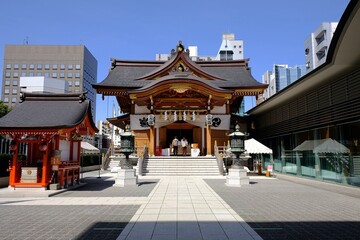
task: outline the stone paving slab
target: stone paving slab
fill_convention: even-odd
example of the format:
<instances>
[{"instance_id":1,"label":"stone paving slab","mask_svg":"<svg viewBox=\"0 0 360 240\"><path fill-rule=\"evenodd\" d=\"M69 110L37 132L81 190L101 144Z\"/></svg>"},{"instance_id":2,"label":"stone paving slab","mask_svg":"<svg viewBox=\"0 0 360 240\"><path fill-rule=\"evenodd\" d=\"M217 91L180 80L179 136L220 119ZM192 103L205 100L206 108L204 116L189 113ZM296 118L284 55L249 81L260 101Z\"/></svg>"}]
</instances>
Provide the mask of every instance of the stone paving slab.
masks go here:
<instances>
[{"instance_id":1,"label":"stone paving slab","mask_svg":"<svg viewBox=\"0 0 360 240\"><path fill-rule=\"evenodd\" d=\"M0 224L1 228L0 233L0 239L7 239L11 240L18 239L55 239L59 240L78 239L98 239L111 240L116 239L137 210L140 205L132 205L112 206L104 205L90 206L78 205L60 206L52 205L44 206L36 205L38 206L21 205L23 206L0 205Z\"/></svg>"},{"instance_id":2,"label":"stone paving slab","mask_svg":"<svg viewBox=\"0 0 360 240\"><path fill-rule=\"evenodd\" d=\"M224 181L212 179L205 180L208 185L240 216L264 239L300 239L360 239L360 200L359 189L355 188L349 188L332 184L329 184L302 179L284 177L284 180L280 179L274 181L270 181L262 179L252 180L252 184L239 188L234 188L224 187Z\"/></svg>"}]
</instances>

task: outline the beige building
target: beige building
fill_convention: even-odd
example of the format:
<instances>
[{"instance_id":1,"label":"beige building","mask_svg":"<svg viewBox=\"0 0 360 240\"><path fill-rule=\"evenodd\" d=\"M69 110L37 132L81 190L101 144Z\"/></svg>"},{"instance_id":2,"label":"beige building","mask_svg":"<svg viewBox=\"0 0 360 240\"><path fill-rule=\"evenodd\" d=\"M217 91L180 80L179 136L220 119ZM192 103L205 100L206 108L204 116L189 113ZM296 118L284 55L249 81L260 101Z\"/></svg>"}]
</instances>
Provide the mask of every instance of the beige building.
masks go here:
<instances>
[{"instance_id":1,"label":"beige building","mask_svg":"<svg viewBox=\"0 0 360 240\"><path fill-rule=\"evenodd\" d=\"M94 117L96 112L96 93L92 86L97 80L97 61L88 49L83 45L6 45L4 53L4 62L2 80L2 91L1 100L10 107L14 107L19 103L20 87L20 77L44 76L46 78L52 78L61 79L67 81L69 86L69 91L74 93L78 92L87 91L87 97L91 102L91 109Z\"/></svg>"}]
</instances>

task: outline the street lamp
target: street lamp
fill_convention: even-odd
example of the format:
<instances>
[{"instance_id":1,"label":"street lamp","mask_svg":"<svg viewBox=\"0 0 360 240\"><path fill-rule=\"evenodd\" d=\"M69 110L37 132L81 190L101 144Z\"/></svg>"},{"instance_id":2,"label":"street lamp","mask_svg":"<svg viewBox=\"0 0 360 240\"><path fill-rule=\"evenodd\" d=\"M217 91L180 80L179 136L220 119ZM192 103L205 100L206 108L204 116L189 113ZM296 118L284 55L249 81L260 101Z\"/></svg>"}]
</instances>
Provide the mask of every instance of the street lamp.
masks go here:
<instances>
[{"instance_id":1,"label":"street lamp","mask_svg":"<svg viewBox=\"0 0 360 240\"><path fill-rule=\"evenodd\" d=\"M131 126L127 125L125 127L125 132L121 134L120 133L121 138L121 142L120 153L122 153L126 156L124 165L121 167L124 169L133 169L131 162L130 164L129 155L131 154L135 151L134 142L134 134L130 131L130 127Z\"/></svg>"},{"instance_id":2,"label":"street lamp","mask_svg":"<svg viewBox=\"0 0 360 240\"><path fill-rule=\"evenodd\" d=\"M234 132L229 135L230 139L230 143L231 151L236 157L233 161L231 168L236 169L242 169L243 167L240 162L240 160L239 156L246 151L244 145L245 139L248 135L248 134L240 132L240 128L238 124L236 124L235 128L235 132Z\"/></svg>"}]
</instances>

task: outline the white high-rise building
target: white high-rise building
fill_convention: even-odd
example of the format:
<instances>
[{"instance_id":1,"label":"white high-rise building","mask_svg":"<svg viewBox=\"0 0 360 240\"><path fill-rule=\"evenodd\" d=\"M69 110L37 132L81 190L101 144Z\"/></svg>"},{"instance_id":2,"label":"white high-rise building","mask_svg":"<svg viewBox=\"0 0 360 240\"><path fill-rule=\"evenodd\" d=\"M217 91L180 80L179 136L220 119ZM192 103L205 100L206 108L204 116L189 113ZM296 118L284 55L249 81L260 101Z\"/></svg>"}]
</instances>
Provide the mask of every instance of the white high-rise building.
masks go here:
<instances>
[{"instance_id":1,"label":"white high-rise building","mask_svg":"<svg viewBox=\"0 0 360 240\"><path fill-rule=\"evenodd\" d=\"M236 41L235 36L232 32L227 34L223 34L222 37L222 42L216 56L199 56L198 53L198 47L196 46L190 46L188 47L189 51L189 55L193 61L222 61L239 60L244 58L243 45L243 40L237 40ZM166 61L170 59L171 55L169 54L156 54L156 60L162 61Z\"/></svg>"},{"instance_id":2,"label":"white high-rise building","mask_svg":"<svg viewBox=\"0 0 360 240\"><path fill-rule=\"evenodd\" d=\"M329 46L334 33L338 24L337 22L322 22L319 27L306 38L304 43L305 51L305 55L307 73L316 68L325 62Z\"/></svg>"}]
</instances>

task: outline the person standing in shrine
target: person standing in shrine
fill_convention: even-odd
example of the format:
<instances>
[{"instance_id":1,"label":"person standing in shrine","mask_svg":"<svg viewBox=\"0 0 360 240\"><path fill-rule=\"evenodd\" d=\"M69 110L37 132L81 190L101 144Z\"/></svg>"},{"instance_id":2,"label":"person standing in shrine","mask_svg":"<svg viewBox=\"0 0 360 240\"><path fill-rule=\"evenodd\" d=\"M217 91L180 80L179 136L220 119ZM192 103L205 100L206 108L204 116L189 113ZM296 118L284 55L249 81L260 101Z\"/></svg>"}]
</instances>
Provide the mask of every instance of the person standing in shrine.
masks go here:
<instances>
[{"instance_id":1,"label":"person standing in shrine","mask_svg":"<svg viewBox=\"0 0 360 240\"><path fill-rule=\"evenodd\" d=\"M172 142L173 150L173 154L174 156L178 156L178 149L179 141L176 136L175 136Z\"/></svg>"},{"instance_id":2,"label":"person standing in shrine","mask_svg":"<svg viewBox=\"0 0 360 240\"><path fill-rule=\"evenodd\" d=\"M187 150L188 142L184 136L183 139L181 141L182 151L182 155L185 156L186 156Z\"/></svg>"}]
</instances>

